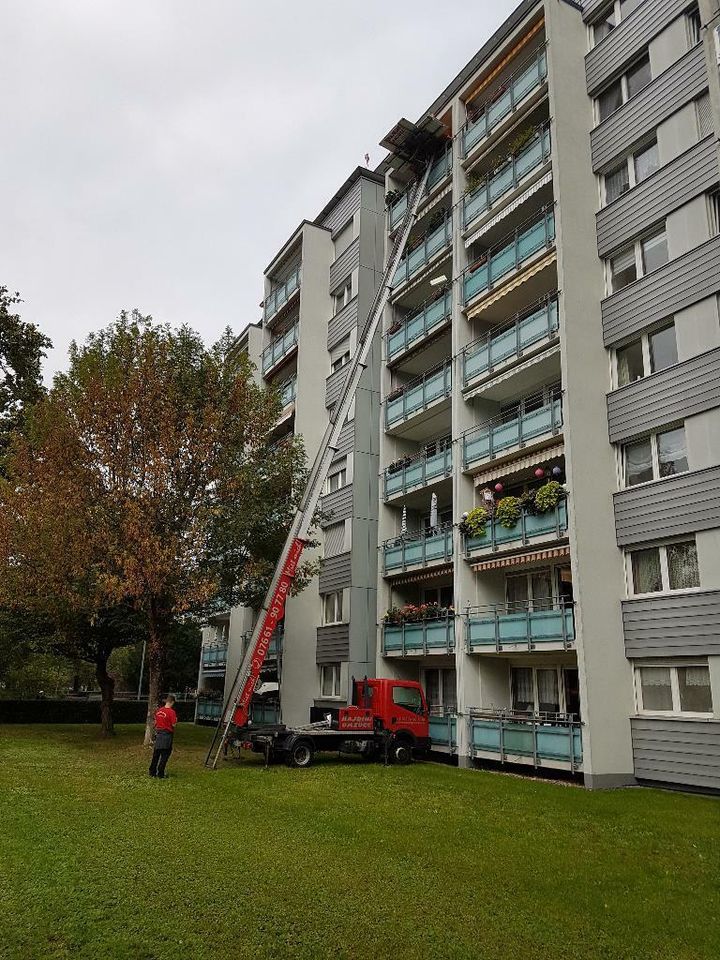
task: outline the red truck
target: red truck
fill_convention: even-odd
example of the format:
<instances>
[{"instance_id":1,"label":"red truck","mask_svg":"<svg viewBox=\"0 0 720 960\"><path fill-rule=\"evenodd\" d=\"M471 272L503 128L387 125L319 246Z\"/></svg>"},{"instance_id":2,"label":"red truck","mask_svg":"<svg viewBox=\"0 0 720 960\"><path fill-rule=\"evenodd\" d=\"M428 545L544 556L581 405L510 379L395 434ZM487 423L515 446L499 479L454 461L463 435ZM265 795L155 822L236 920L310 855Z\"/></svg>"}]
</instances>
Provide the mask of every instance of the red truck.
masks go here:
<instances>
[{"instance_id":1,"label":"red truck","mask_svg":"<svg viewBox=\"0 0 720 960\"><path fill-rule=\"evenodd\" d=\"M317 752L334 751L359 754L365 757L386 756L395 763L403 764L411 762L414 754L426 752L430 748L429 727L429 713L424 693L419 683L410 680L366 679L353 681L353 702L351 706L338 708L312 708L310 724L293 728L282 724L272 725L244 726L230 742L231 747L248 749L265 755L267 762L283 760L291 767L305 768L311 765Z\"/></svg>"}]
</instances>

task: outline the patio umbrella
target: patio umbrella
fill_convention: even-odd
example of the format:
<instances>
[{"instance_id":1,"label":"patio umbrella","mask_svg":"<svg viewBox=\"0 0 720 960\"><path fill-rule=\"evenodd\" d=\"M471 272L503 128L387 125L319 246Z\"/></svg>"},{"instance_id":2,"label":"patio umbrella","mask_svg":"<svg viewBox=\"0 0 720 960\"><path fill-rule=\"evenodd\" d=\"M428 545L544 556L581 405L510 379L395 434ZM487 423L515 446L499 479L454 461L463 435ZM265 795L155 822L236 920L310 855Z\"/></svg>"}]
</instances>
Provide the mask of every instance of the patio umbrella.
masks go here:
<instances>
[{"instance_id":1,"label":"patio umbrella","mask_svg":"<svg viewBox=\"0 0 720 960\"><path fill-rule=\"evenodd\" d=\"M407 533L407 509L404 504L403 508L401 520L401 526L400 531L402 535Z\"/></svg>"},{"instance_id":2,"label":"patio umbrella","mask_svg":"<svg viewBox=\"0 0 720 960\"><path fill-rule=\"evenodd\" d=\"M431 497L430 516L430 527L433 528L437 527L438 523L438 502L436 493L433 493Z\"/></svg>"}]
</instances>

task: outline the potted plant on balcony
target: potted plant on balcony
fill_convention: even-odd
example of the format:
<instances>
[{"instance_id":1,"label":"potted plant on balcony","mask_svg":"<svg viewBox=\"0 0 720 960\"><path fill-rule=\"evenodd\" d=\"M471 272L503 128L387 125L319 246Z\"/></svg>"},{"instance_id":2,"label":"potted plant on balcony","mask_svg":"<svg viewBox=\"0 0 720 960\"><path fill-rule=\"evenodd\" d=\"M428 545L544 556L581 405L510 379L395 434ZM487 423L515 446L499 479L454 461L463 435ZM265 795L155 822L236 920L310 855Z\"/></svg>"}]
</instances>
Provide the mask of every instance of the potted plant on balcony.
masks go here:
<instances>
[{"instance_id":1,"label":"potted plant on balcony","mask_svg":"<svg viewBox=\"0 0 720 960\"><path fill-rule=\"evenodd\" d=\"M544 484L535 491L534 502L536 513L545 513L557 508L558 504L565 498L566 494L562 484L556 480L551 480Z\"/></svg>"},{"instance_id":2,"label":"potted plant on balcony","mask_svg":"<svg viewBox=\"0 0 720 960\"><path fill-rule=\"evenodd\" d=\"M485 507L479 506L466 513L463 518L459 526L462 533L469 537L481 537L485 535L487 528L487 522L489 518L489 512Z\"/></svg>"},{"instance_id":3,"label":"potted plant on balcony","mask_svg":"<svg viewBox=\"0 0 720 960\"><path fill-rule=\"evenodd\" d=\"M515 496L507 496L500 499L497 504L495 510L495 517L498 523L506 529L510 529L514 528L520 518L522 510L522 503L520 498Z\"/></svg>"},{"instance_id":4,"label":"potted plant on balcony","mask_svg":"<svg viewBox=\"0 0 720 960\"><path fill-rule=\"evenodd\" d=\"M397 387L392 390L386 397L386 401L390 402L395 400L402 396L403 392L403 387Z\"/></svg>"},{"instance_id":5,"label":"potted plant on balcony","mask_svg":"<svg viewBox=\"0 0 720 960\"><path fill-rule=\"evenodd\" d=\"M392 189L386 192L385 199L386 207L390 208L402 195L402 191L398 189Z\"/></svg>"}]
</instances>

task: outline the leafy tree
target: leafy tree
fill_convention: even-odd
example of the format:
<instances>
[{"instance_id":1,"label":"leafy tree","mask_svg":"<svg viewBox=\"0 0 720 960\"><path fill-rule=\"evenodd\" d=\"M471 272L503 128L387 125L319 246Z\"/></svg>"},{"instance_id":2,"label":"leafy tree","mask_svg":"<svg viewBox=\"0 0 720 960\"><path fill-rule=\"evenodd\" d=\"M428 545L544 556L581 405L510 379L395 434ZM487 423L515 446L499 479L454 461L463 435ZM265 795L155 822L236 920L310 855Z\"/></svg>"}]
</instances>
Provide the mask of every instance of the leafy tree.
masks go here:
<instances>
[{"instance_id":1,"label":"leafy tree","mask_svg":"<svg viewBox=\"0 0 720 960\"><path fill-rule=\"evenodd\" d=\"M164 679L164 685L167 691L180 692L188 688L195 688L197 684L198 670L202 638L200 629L194 622L183 622L175 625L168 647ZM139 643L116 651L112 656L108 669L126 690L138 690L143 644Z\"/></svg>"},{"instance_id":2,"label":"leafy tree","mask_svg":"<svg viewBox=\"0 0 720 960\"><path fill-rule=\"evenodd\" d=\"M248 358L236 351L230 330L209 350L189 327L174 330L134 311L71 349L69 372L57 375L48 396L34 406L25 433L16 439L8 460L8 478L0 483L0 558L7 564L7 574L0 586L0 602L29 606L39 603L48 614L70 611L89 622L118 605L128 605L141 616L148 632L149 702L146 741L150 738L152 721L176 624L189 615L201 617L220 608L257 600L259 581L267 578L291 520L305 477L304 453L299 439L273 447L272 431L282 408L278 394L257 387ZM299 590L314 572L314 566L306 563L295 583Z\"/></svg>"}]
</instances>

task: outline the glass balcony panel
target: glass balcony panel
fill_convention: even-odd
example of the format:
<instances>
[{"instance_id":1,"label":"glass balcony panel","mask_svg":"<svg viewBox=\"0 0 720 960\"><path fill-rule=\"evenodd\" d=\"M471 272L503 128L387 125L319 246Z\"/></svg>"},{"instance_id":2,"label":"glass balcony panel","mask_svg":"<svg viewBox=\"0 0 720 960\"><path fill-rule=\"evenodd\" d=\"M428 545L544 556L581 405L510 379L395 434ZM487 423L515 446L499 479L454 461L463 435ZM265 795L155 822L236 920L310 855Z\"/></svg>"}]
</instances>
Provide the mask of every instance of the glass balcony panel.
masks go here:
<instances>
[{"instance_id":1,"label":"glass balcony panel","mask_svg":"<svg viewBox=\"0 0 720 960\"><path fill-rule=\"evenodd\" d=\"M265 300L264 315L266 320L274 315L300 286L300 267L282 284L272 289Z\"/></svg>"},{"instance_id":2,"label":"glass balcony panel","mask_svg":"<svg viewBox=\"0 0 720 960\"><path fill-rule=\"evenodd\" d=\"M457 746L457 719L453 716L431 716L429 720L429 733L432 745L452 747Z\"/></svg>"},{"instance_id":3,"label":"glass balcony panel","mask_svg":"<svg viewBox=\"0 0 720 960\"><path fill-rule=\"evenodd\" d=\"M447 394L451 388L451 379L452 371L451 364L448 363L438 370L427 375L419 382L407 387L402 395L388 402L386 406L386 425L388 426L414 413Z\"/></svg>"},{"instance_id":4,"label":"glass balcony panel","mask_svg":"<svg viewBox=\"0 0 720 960\"><path fill-rule=\"evenodd\" d=\"M264 373L285 356L286 356L297 342L298 338L298 324L295 324L281 336L272 341L262 354L262 369Z\"/></svg>"},{"instance_id":5,"label":"glass balcony panel","mask_svg":"<svg viewBox=\"0 0 720 960\"><path fill-rule=\"evenodd\" d=\"M452 167L452 148L450 147L443 152L433 163L428 174L427 188L428 192L449 173Z\"/></svg>"},{"instance_id":6,"label":"glass balcony panel","mask_svg":"<svg viewBox=\"0 0 720 960\"><path fill-rule=\"evenodd\" d=\"M383 546L385 571L414 565L432 563L438 560L448 560L452 555L452 527L439 532L391 542Z\"/></svg>"},{"instance_id":7,"label":"glass balcony panel","mask_svg":"<svg viewBox=\"0 0 720 960\"><path fill-rule=\"evenodd\" d=\"M452 469L452 448L447 448L429 457L420 456L402 467L394 471L385 470L385 494L386 498L398 493L406 492L410 489L421 486L450 473Z\"/></svg>"},{"instance_id":8,"label":"glass balcony panel","mask_svg":"<svg viewBox=\"0 0 720 960\"><path fill-rule=\"evenodd\" d=\"M561 501L555 509L542 514L535 515L524 513L513 528L507 528L494 521L488 522L486 530L482 536L468 537L466 541L466 549L469 554L479 551L490 549L495 545L501 547L514 542L529 540L559 532L563 535L567 528L567 507L565 502Z\"/></svg>"},{"instance_id":9,"label":"glass balcony panel","mask_svg":"<svg viewBox=\"0 0 720 960\"><path fill-rule=\"evenodd\" d=\"M405 215L408 207L408 194L406 190L390 208L389 215L390 228L393 229L401 222Z\"/></svg>"},{"instance_id":10,"label":"glass balcony panel","mask_svg":"<svg viewBox=\"0 0 720 960\"><path fill-rule=\"evenodd\" d=\"M582 762L582 743L580 726L576 723L564 722L549 723L500 718L471 718L473 746L479 751L518 756L535 757L577 764Z\"/></svg>"},{"instance_id":11,"label":"glass balcony panel","mask_svg":"<svg viewBox=\"0 0 720 960\"><path fill-rule=\"evenodd\" d=\"M421 621L413 623L383 625L383 647L386 652L402 651L416 653L428 649L454 649L454 621L452 617L443 617L433 620Z\"/></svg>"},{"instance_id":12,"label":"glass balcony panel","mask_svg":"<svg viewBox=\"0 0 720 960\"><path fill-rule=\"evenodd\" d=\"M284 408L296 399L296 393L297 379L296 376L279 387L281 402Z\"/></svg>"},{"instance_id":13,"label":"glass balcony panel","mask_svg":"<svg viewBox=\"0 0 720 960\"><path fill-rule=\"evenodd\" d=\"M572 643L575 638L573 607L569 605L547 610L524 610L500 607L498 611L485 611L469 614L467 620L467 638L470 649L485 648L494 648L499 644L515 644Z\"/></svg>"},{"instance_id":14,"label":"glass balcony panel","mask_svg":"<svg viewBox=\"0 0 720 960\"><path fill-rule=\"evenodd\" d=\"M424 237L423 241L401 261L393 278L393 286L408 280L436 253L448 245L451 241L452 236L451 221L447 218L444 222Z\"/></svg>"}]
</instances>

